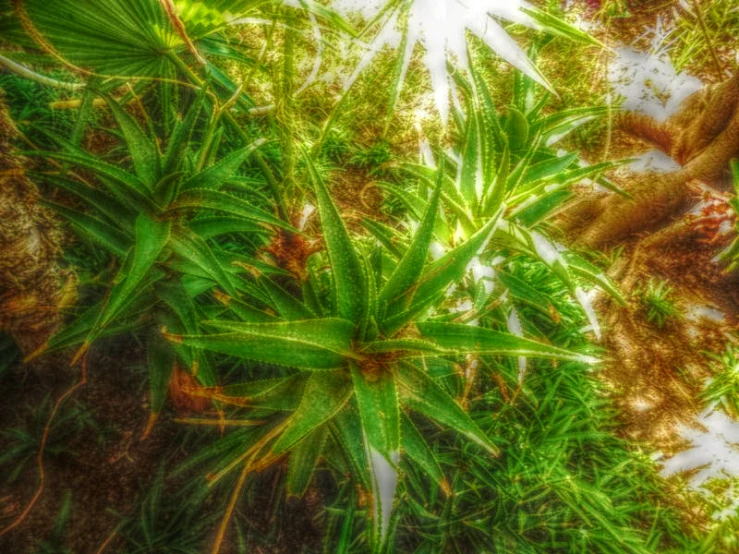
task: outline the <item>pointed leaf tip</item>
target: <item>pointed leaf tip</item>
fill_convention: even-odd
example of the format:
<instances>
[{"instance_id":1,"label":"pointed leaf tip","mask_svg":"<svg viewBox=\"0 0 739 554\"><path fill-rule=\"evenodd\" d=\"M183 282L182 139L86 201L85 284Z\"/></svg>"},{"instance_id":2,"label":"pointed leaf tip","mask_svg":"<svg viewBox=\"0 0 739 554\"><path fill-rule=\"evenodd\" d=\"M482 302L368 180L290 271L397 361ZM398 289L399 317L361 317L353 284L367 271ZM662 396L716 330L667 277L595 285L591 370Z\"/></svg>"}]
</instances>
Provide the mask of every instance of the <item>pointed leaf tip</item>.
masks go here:
<instances>
[{"instance_id":1,"label":"pointed leaf tip","mask_svg":"<svg viewBox=\"0 0 739 554\"><path fill-rule=\"evenodd\" d=\"M146 426L141 436L141 440L147 439L151 433L158 419L158 413L153 412L149 414Z\"/></svg>"}]
</instances>

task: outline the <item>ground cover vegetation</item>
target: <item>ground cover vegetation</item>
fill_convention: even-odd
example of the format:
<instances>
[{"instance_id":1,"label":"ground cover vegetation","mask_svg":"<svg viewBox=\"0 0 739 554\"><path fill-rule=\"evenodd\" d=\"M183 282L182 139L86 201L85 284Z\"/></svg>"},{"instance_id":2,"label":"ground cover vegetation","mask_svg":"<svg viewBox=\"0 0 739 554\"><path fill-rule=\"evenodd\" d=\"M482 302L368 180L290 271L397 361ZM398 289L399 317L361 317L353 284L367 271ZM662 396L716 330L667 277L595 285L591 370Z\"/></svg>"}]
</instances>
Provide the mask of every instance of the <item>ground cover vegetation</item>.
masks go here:
<instances>
[{"instance_id":1,"label":"ground cover vegetation","mask_svg":"<svg viewBox=\"0 0 739 554\"><path fill-rule=\"evenodd\" d=\"M0 246L0 382L7 395L0 434L0 545L16 552L732 552L733 521L713 523L708 501L659 477L648 442L631 440L602 367L618 354L593 298L666 333L678 329L685 316L668 281L655 278L631 287L641 249L627 259L626 277L608 270L621 256L593 250L657 226L695 201L686 180L725 180L736 141L736 76L701 98L701 118L675 117L664 122L615 111L597 83L584 92L556 67L579 62L588 71L605 38L576 27L572 16L626 20L639 2L584 3L565 9L557 3L489 2L490 6L396 0L351 7L351 2L180 0L0 0ZM615 126L652 141L684 167L628 188L613 177L626 161L608 158L586 161L596 141ZM712 380L698 401L737 417L736 347L731 345L711 358ZM680 65L693 64L695 44L736 30L724 7L695 5L706 34L678 24ZM737 265L737 243L725 240L719 257L728 271ZM724 63L716 55L696 64Z\"/></svg>"}]
</instances>

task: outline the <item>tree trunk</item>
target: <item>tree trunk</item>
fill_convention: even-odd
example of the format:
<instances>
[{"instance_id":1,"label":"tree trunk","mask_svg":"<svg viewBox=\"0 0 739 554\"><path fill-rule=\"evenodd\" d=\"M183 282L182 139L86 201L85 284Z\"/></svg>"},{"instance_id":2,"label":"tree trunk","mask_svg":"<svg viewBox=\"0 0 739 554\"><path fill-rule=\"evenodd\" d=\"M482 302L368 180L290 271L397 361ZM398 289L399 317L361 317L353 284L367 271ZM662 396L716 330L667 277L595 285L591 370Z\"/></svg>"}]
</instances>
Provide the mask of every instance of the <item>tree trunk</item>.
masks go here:
<instances>
[{"instance_id":1,"label":"tree trunk","mask_svg":"<svg viewBox=\"0 0 739 554\"><path fill-rule=\"evenodd\" d=\"M45 343L52 333L58 329L62 321L62 309L73 301L76 282L72 273L61 269L57 261L60 254L61 232L50 214L39 202L38 188L25 176L26 160L14 153L12 142L19 134L9 115L0 91L0 331L7 332L12 335L25 357Z\"/></svg>"},{"instance_id":2,"label":"tree trunk","mask_svg":"<svg viewBox=\"0 0 739 554\"><path fill-rule=\"evenodd\" d=\"M685 101L679 113L662 123L646 115L627 113L620 117L619 124L622 129L650 143L669 155L684 167L672 173L644 175L627 190L633 198L627 199L619 195L591 195L579 199L564 212L559 226L572 235L580 245L591 248L600 248L622 240L637 232L659 228L697 202L698 198L690 184L692 180L698 180L714 187L725 188L731 159L739 155L739 73L725 83L697 92Z\"/></svg>"}]
</instances>

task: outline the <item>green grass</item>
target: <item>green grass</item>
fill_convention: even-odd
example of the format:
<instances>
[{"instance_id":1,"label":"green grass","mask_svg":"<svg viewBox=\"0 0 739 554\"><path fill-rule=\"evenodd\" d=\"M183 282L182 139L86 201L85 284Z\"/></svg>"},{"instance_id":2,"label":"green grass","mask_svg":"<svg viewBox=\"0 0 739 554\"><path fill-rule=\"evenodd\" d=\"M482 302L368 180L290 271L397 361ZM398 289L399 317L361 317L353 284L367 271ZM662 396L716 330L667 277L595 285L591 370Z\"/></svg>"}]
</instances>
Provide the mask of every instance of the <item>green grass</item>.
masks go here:
<instances>
[{"instance_id":1,"label":"green grass","mask_svg":"<svg viewBox=\"0 0 739 554\"><path fill-rule=\"evenodd\" d=\"M702 399L710 405L716 405L734 420L739 419L739 349L733 345L729 345L726 351L720 355L711 354L714 361L711 365L712 373L713 374L701 395Z\"/></svg>"},{"instance_id":2,"label":"green grass","mask_svg":"<svg viewBox=\"0 0 739 554\"><path fill-rule=\"evenodd\" d=\"M651 278L644 287L640 288L634 292L646 313L647 320L659 328L663 328L672 321L680 317L681 313L680 310L673 300L673 290L670 286L667 281L655 278Z\"/></svg>"},{"instance_id":3,"label":"green grass","mask_svg":"<svg viewBox=\"0 0 739 554\"><path fill-rule=\"evenodd\" d=\"M40 404L34 406L26 405L26 424L0 430L0 437L6 447L0 456L0 464L9 482L14 482L26 475L26 471L33 466L39 451L45 425L46 425L51 407L51 400L48 395ZM65 405L52 421L44 449L45 456L56 460L73 459L78 455L73 446L75 441L85 433L92 433L98 441L105 441L105 433L86 407L76 401Z\"/></svg>"}]
</instances>

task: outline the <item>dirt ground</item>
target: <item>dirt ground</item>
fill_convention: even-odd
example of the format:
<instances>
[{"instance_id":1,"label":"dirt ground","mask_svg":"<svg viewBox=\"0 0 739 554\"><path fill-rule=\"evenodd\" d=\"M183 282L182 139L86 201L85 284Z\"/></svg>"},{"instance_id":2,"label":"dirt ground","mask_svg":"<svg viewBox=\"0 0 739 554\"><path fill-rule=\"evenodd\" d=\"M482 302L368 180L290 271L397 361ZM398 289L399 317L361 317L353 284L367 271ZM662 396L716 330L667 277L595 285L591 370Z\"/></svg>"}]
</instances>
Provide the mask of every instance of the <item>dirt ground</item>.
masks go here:
<instances>
[{"instance_id":1,"label":"dirt ground","mask_svg":"<svg viewBox=\"0 0 739 554\"><path fill-rule=\"evenodd\" d=\"M202 434L174 421L177 413L165 409L150 435L142 438L149 416L147 401L148 391L142 388L142 374L135 369L144 367L144 353L140 346L120 341L101 341L92 350L88 364L87 383L75 391L59 413L62 427L83 420L91 422L90 427L71 434L72 440L64 443L64 430L53 426L44 459L45 485L36 503L19 526L0 537L0 553L69 552L76 554L95 554L105 552L150 552L136 549L119 531L127 518L141 518L140 503L162 470L165 478L161 505L171 510L181 501L176 495L183 483L206 478L198 469L170 478L168 473L178 469L181 462L205 445ZM314 518L322 501L311 497L283 502L273 485L283 468L278 466L257 477L247 498L239 504L236 515L245 533L262 538L275 549L261 552L297 552L306 547L320 551L320 533ZM33 372L18 367L2 381L3 401L0 405L0 421L3 429L28 429L37 436L48 418L48 405L43 404L45 398L57 398L75 382L75 374L51 383L41 382ZM37 490L38 468L34 452L17 479L0 478L0 529L5 529L21 514ZM203 505L205 522L201 540L214 537L220 520L212 516L223 512L212 505L227 501L227 493L217 491ZM51 541L55 524L59 522L64 496L72 493L72 511L57 542ZM221 551L227 554L239 552L232 526ZM13 437L0 437L0 453L13 444ZM64 410L74 410L74 418L64 419ZM273 526L274 517L288 524ZM273 536L275 527L280 527L279 536ZM164 514L164 520L156 523L166 525L168 516Z\"/></svg>"},{"instance_id":2,"label":"dirt ground","mask_svg":"<svg viewBox=\"0 0 739 554\"><path fill-rule=\"evenodd\" d=\"M668 457L688 446L679 433L680 426L699 427L696 418L705 407L698 397L711 373L709 353L721 354L739 328L739 276L726 273L714 258L730 243L731 233L719 233L720 223L725 220L721 231L734 228L733 212L726 203L728 197L713 189L710 183L689 183L696 189L695 202L698 206L689 213L680 214L659 230L630 238L607 271L619 284L628 301L625 307L603 297L597 306L604 328L604 344L608 352L608 360L602 373L621 412L624 435L645 445L648 450L661 452ZM655 26L658 16L668 27L679 7L678 2L669 0L662 2L629 2L631 18L609 20L608 26L593 33L610 47L626 45L638 49L649 49L650 43L643 35L646 28ZM637 295L650 279L664 280L672 288L671 297L679 312L679 316L670 319L662 328L648 321L647 311ZM608 140L600 141L592 151L582 154L587 160L601 161L604 155L613 160L639 156L653 147L615 128ZM620 169L612 178L621 186L640 175ZM696 74L706 84L716 81L715 72L709 67Z\"/></svg>"}]
</instances>

